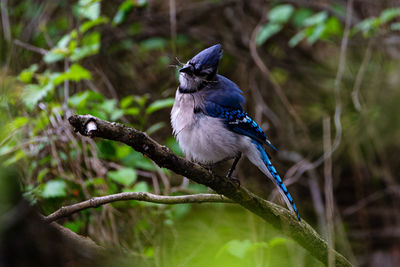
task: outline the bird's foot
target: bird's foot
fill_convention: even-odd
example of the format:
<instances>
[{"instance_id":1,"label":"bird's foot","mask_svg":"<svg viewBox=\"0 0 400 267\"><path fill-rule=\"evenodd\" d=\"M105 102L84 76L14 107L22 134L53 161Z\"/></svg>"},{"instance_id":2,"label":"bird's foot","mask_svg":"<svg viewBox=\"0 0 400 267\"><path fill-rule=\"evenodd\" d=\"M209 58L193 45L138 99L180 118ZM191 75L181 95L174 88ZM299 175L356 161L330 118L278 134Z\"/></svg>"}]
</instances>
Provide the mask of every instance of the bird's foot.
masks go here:
<instances>
[{"instance_id":1,"label":"bird's foot","mask_svg":"<svg viewBox=\"0 0 400 267\"><path fill-rule=\"evenodd\" d=\"M238 188L241 186L240 180L237 178L230 176L227 175L226 178L230 179L233 183L235 183Z\"/></svg>"},{"instance_id":2,"label":"bird's foot","mask_svg":"<svg viewBox=\"0 0 400 267\"><path fill-rule=\"evenodd\" d=\"M209 164L199 163L199 165L208 170L208 172L212 174L212 168L216 165L214 164Z\"/></svg>"}]
</instances>

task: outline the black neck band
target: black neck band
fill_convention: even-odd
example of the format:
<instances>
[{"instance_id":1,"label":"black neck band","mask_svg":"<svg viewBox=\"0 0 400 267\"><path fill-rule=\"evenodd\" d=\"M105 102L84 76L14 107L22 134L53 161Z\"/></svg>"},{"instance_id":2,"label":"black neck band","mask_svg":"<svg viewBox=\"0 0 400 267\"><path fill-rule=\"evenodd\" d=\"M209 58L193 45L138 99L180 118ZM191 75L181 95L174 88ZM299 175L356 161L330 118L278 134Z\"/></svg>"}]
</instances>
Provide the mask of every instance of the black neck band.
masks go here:
<instances>
[{"instance_id":1,"label":"black neck band","mask_svg":"<svg viewBox=\"0 0 400 267\"><path fill-rule=\"evenodd\" d=\"M189 94L197 92L201 90L205 87L207 83L206 82L202 82L196 90L185 90L181 88L181 86L178 87L179 92L183 94Z\"/></svg>"}]
</instances>

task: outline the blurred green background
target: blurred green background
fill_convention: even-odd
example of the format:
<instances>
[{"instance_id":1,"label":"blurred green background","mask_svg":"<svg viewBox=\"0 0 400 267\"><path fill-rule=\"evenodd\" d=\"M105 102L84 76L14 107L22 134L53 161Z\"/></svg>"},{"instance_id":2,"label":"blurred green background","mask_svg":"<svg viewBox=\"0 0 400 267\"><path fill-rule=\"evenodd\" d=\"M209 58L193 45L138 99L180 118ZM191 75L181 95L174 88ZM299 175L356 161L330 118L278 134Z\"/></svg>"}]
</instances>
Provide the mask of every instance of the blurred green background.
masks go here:
<instances>
[{"instance_id":1,"label":"blurred green background","mask_svg":"<svg viewBox=\"0 0 400 267\"><path fill-rule=\"evenodd\" d=\"M400 141L400 88L399 84L400 34L400 8L396 1L279 1L211 0L207 1L105 0L52 1L48 0L1 0L0 71L0 159L2 166L1 180L13 169L24 199L46 216L60 207L94 197L121 192L142 191L168 195L209 192L205 187L185 181L182 177L159 167L130 148L114 142L88 139L74 133L66 119L73 114L91 114L110 121L117 121L144 131L156 140L182 155L171 133L169 115L178 81L178 67L204 48L217 43L223 44L224 54L218 71L239 85L247 99L246 110L262 127L279 151L271 155L279 173L283 176L302 216L325 238L332 237L336 249L357 266L395 266L400 264L400 211L399 207ZM254 215L233 204L159 205L129 201L87 210L58 221L62 225L122 254L114 264L148 266L321 266L306 251ZM283 204L271 182L246 160L242 160L235 175L241 180L241 184L262 197ZM7 214L15 202L3 196L0 210ZM226 164L214 170L223 173L228 169ZM1 193L8 192L7 183L2 183Z\"/></svg>"}]
</instances>

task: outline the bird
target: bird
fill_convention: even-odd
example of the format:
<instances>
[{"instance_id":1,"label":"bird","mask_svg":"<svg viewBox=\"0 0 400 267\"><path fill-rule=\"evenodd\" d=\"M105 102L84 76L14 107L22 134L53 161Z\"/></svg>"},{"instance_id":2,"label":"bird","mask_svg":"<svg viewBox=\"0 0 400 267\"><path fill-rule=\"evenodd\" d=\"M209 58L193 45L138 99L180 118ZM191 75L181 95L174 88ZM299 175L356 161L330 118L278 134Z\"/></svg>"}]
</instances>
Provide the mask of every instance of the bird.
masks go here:
<instances>
[{"instance_id":1,"label":"bird","mask_svg":"<svg viewBox=\"0 0 400 267\"><path fill-rule=\"evenodd\" d=\"M222 47L219 43L201 51L179 69L179 82L170 116L173 133L186 158L206 166L215 164L230 159L234 159L233 163L227 174L227 178L232 178L232 174L242 155L246 156L263 173L274 182L290 210L295 213L300 222L300 216L294 201L272 163L269 155L264 148L264 144L272 149L277 151L258 124L246 113L243 107L245 101L242 90L232 81L217 73L219 63L222 57Z\"/></svg>"}]
</instances>

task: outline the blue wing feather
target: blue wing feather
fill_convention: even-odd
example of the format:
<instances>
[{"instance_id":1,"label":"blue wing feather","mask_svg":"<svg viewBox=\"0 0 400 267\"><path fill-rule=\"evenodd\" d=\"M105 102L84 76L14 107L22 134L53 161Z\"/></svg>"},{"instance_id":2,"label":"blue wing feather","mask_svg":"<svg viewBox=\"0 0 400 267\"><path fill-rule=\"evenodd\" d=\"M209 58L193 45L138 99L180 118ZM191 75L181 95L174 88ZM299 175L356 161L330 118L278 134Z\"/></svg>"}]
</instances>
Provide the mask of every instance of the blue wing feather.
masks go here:
<instances>
[{"instance_id":1,"label":"blue wing feather","mask_svg":"<svg viewBox=\"0 0 400 267\"><path fill-rule=\"evenodd\" d=\"M215 83L213 82L210 83L210 87L208 88L206 98L206 102L213 102L216 106L210 108L212 109L216 108L219 113L219 108L227 108L236 110L243 110L242 105L245 101L244 97L242 96L242 92L236 84L223 76L217 74L217 79Z\"/></svg>"},{"instance_id":2,"label":"blue wing feather","mask_svg":"<svg viewBox=\"0 0 400 267\"><path fill-rule=\"evenodd\" d=\"M272 164L267 154L260 143L258 143L255 141L253 141L256 147L259 151L261 155L262 159L268 170L276 182L276 183L279 187L280 188L283 195L288 201L288 205L290 205L295 213L299 221L301 220L299 213L292 197L288 191L282 180L277 172L275 168Z\"/></svg>"},{"instance_id":3,"label":"blue wing feather","mask_svg":"<svg viewBox=\"0 0 400 267\"><path fill-rule=\"evenodd\" d=\"M218 75L218 89L213 88L213 90L208 91L205 101L205 108L208 115L214 117L222 118L229 129L235 132L249 137L263 144L266 144L275 150L277 150L271 143L263 131L254 120L243 111L242 104L244 103L244 99L242 95L242 92L235 83L222 76Z\"/></svg>"}]
</instances>

